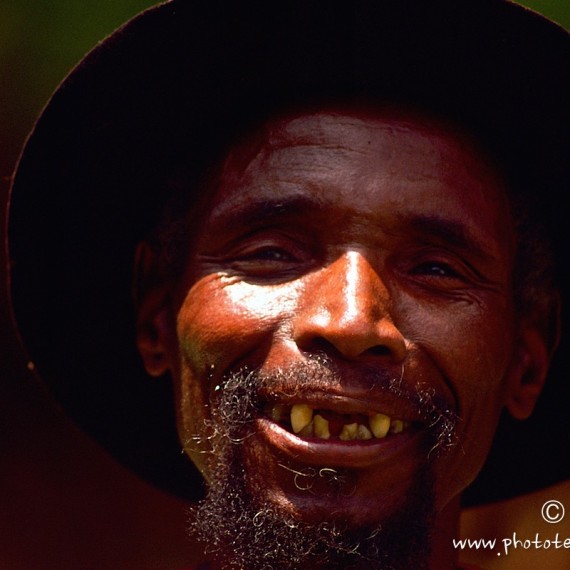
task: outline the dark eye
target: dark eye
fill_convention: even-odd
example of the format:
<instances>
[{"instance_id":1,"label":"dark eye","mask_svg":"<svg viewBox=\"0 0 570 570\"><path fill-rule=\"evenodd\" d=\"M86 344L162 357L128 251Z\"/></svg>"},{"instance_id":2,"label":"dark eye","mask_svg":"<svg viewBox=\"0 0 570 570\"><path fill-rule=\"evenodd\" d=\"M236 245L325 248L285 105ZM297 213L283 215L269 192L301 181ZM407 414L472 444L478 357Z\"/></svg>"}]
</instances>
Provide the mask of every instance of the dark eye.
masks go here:
<instances>
[{"instance_id":1,"label":"dark eye","mask_svg":"<svg viewBox=\"0 0 570 570\"><path fill-rule=\"evenodd\" d=\"M293 256L290 253L283 249L275 247L267 247L252 252L243 258L252 260L255 259L262 261L275 262L289 262L294 260Z\"/></svg>"},{"instance_id":2,"label":"dark eye","mask_svg":"<svg viewBox=\"0 0 570 570\"><path fill-rule=\"evenodd\" d=\"M408 279L417 286L421 287L424 291L431 291L435 293L444 293L448 294L464 290L473 286L474 282L473 273L466 264L458 260L437 260L431 259L426 261L422 261L410 262L406 272Z\"/></svg>"},{"instance_id":3,"label":"dark eye","mask_svg":"<svg viewBox=\"0 0 570 570\"><path fill-rule=\"evenodd\" d=\"M287 245L275 244L248 244L247 246L231 255L230 265L235 270L242 274L244 278L273 279L286 279L300 270L306 263L305 254L291 244Z\"/></svg>"},{"instance_id":4,"label":"dark eye","mask_svg":"<svg viewBox=\"0 0 570 570\"><path fill-rule=\"evenodd\" d=\"M413 269L412 274L431 277L454 278L460 278L460 274L447 263L435 262L426 262L428 263L423 263Z\"/></svg>"}]
</instances>

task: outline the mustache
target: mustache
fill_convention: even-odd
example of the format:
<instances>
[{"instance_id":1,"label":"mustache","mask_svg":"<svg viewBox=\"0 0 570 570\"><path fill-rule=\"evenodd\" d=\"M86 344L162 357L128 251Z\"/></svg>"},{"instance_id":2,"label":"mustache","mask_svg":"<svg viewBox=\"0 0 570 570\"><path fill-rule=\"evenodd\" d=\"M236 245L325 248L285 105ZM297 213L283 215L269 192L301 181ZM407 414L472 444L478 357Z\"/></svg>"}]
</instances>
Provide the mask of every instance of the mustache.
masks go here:
<instances>
[{"instance_id":1,"label":"mustache","mask_svg":"<svg viewBox=\"0 0 570 570\"><path fill-rule=\"evenodd\" d=\"M414 412L431 433L432 446L427 456L438 455L457 444L456 429L458 418L454 405L430 386L421 382L411 383L406 379L404 365L399 372L364 365L359 367L357 373L340 369L327 355L316 355L282 368L268 372L258 369L242 368L226 373L220 382L214 385L211 395L212 424L215 434L233 443L240 443L249 436L247 426L262 415L268 395L290 398L315 391L326 391L332 386L342 386L351 375L357 377L360 384L365 385L374 397L388 396L393 400L397 400Z\"/></svg>"}]
</instances>

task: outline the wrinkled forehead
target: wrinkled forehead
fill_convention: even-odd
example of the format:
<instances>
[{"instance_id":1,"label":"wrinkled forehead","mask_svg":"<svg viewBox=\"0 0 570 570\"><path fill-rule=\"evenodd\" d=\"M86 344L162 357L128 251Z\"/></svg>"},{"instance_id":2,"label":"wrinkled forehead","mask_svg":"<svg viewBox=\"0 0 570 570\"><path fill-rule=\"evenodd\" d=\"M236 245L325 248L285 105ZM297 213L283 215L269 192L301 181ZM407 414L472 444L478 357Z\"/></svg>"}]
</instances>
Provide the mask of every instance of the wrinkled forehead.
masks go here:
<instances>
[{"instance_id":1,"label":"wrinkled forehead","mask_svg":"<svg viewBox=\"0 0 570 570\"><path fill-rule=\"evenodd\" d=\"M306 113L294 113L268 120L247 135L236 141L227 151L221 170L221 177L226 181L245 174L253 162L267 161L289 148L303 148L306 155L317 149L336 149L340 157L343 149L357 153L373 154L379 161L397 153L409 161L413 161L421 168L444 169L446 163L460 163L472 176L493 179L500 186L504 186L500 167L473 136L462 127L419 110L392 106L383 108L358 110L344 108Z\"/></svg>"},{"instance_id":2,"label":"wrinkled forehead","mask_svg":"<svg viewBox=\"0 0 570 570\"><path fill-rule=\"evenodd\" d=\"M473 137L456 126L418 111L396 108L373 111L335 110L293 114L268 121L232 147L227 154L220 170L217 188L210 204L210 213L239 209L249 202L301 194L305 197L335 200L335 187L351 188L354 206L373 207L373 200L390 185L396 201L401 196L400 206L404 209L412 207L410 200L421 200L426 209L438 209L438 198L444 208L449 197L457 199L471 216L478 217L478 209L489 220L481 220L482 225L504 226L507 234L511 233L510 210L505 184L498 168ZM422 204L415 203L413 208L422 208Z\"/></svg>"}]
</instances>

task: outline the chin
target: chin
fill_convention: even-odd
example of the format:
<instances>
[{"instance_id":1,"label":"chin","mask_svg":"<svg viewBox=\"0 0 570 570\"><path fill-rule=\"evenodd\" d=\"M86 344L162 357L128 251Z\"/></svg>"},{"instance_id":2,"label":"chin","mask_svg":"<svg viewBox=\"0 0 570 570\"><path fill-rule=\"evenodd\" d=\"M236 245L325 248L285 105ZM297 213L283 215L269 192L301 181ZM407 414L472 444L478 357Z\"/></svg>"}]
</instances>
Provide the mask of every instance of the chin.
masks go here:
<instances>
[{"instance_id":1,"label":"chin","mask_svg":"<svg viewBox=\"0 0 570 570\"><path fill-rule=\"evenodd\" d=\"M251 472L234 448L229 461L220 464L205 500L193 510L192 535L207 543L209 548L225 567L238 567L243 569L274 568L352 568L381 569L423 568L430 552L432 522L434 517L432 484L428 470L418 474L406 493L378 492L374 501L367 492L363 498L357 490L349 493L355 482L354 474L337 472L336 478L326 480L316 472L313 486L293 491L274 486L259 470Z\"/></svg>"}]
</instances>

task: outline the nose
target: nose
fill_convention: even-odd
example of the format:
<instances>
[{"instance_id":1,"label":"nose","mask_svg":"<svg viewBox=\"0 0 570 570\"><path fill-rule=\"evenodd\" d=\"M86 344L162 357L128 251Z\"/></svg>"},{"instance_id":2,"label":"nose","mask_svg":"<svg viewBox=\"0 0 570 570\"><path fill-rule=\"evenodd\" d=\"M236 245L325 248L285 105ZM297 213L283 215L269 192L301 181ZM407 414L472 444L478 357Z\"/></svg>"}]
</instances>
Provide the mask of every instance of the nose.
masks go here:
<instances>
[{"instance_id":1,"label":"nose","mask_svg":"<svg viewBox=\"0 0 570 570\"><path fill-rule=\"evenodd\" d=\"M294 323L293 332L295 342L302 352L332 352L346 359L352 360L357 359L374 360L378 358L387 359L394 363L402 362L406 355L406 344L403 336L392 320L390 314L391 301L389 292L379 275L360 252L350 251L345 253L332 264L313 276L313 280L307 286L304 300Z\"/></svg>"}]
</instances>

